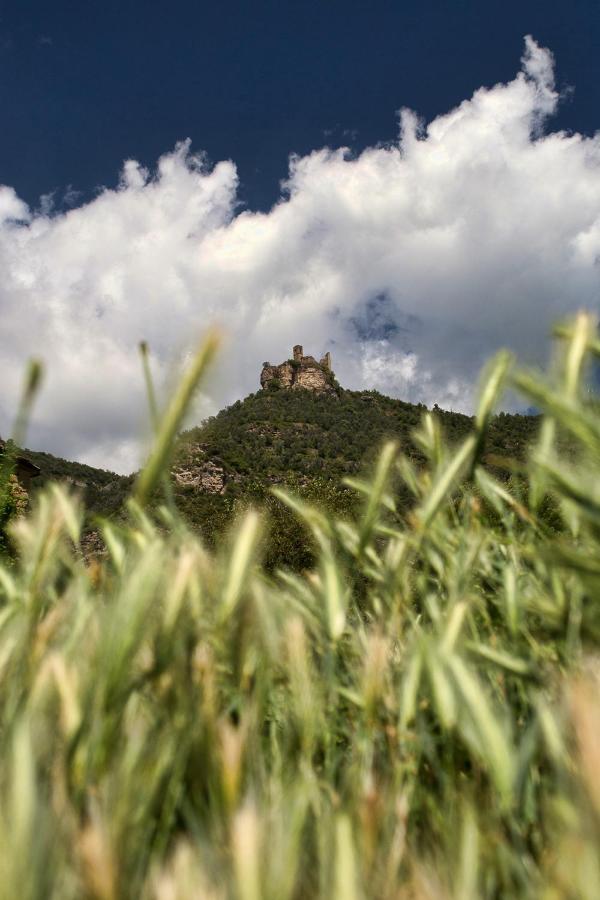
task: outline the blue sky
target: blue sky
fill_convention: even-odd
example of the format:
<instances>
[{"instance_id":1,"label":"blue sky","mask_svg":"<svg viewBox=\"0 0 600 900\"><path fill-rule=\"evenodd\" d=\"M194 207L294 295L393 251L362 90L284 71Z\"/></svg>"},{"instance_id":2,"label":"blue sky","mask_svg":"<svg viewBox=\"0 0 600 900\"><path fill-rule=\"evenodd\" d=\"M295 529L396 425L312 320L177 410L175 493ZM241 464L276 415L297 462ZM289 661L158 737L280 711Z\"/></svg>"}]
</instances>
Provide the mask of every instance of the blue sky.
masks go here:
<instances>
[{"instance_id":1,"label":"blue sky","mask_svg":"<svg viewBox=\"0 0 600 900\"><path fill-rule=\"evenodd\" d=\"M261 361L285 359L296 342L318 357L330 350L340 383L351 388L374 388L395 397L469 412L473 407L479 370L493 352L507 346L523 363L544 364L552 323L583 307L598 312L600 292L600 122L599 5L579 2L560 7L546 3L260 3L208 5L200 3L3 2L0 16L0 434L9 431L26 360L38 355L46 366L45 384L32 423L29 445L125 472L139 464L147 418L136 344L148 340L158 383L165 391L210 322L221 324L227 347L192 416L196 420L257 388Z\"/></svg>"},{"instance_id":2,"label":"blue sky","mask_svg":"<svg viewBox=\"0 0 600 900\"><path fill-rule=\"evenodd\" d=\"M266 209L277 199L290 152L304 154L325 144L350 147L356 151L397 137L396 109L407 105L428 120L456 105L478 86L511 79L518 64L524 34L531 34L556 55L558 87L577 86L561 109L555 125L588 133L597 129L600 93L600 4L588 0L565 3L483 0L464 2L341 2L334 0L225 2L132 0L53 0L5 0L0 5L0 107L3 122L0 146L0 180L13 186L28 203L35 205L40 195L56 190L58 199L70 187L88 198L98 185L114 185L123 160L132 156L148 166L180 139L191 137L193 149L205 151L211 160L234 159L240 176L239 199L252 209Z\"/></svg>"}]
</instances>

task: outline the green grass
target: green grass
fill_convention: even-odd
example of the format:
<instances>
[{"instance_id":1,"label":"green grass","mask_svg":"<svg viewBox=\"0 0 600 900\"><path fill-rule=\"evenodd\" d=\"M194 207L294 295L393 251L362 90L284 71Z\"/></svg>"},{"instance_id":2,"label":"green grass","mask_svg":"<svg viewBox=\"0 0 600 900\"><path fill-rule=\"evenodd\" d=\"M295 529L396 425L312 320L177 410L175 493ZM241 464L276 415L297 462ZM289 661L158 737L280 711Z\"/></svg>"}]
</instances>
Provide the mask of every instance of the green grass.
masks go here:
<instances>
[{"instance_id":1,"label":"green grass","mask_svg":"<svg viewBox=\"0 0 600 900\"><path fill-rule=\"evenodd\" d=\"M416 438L423 465L386 443L370 472L347 485L357 495L357 514L337 516L280 490L277 496L317 548L309 571L266 570L261 559L266 524L260 513L248 509L214 550L208 550L180 517L168 489L162 510L147 505L167 469L178 424L214 346L204 347L158 427L155 450L134 489L125 524L104 523L107 557L86 565L77 547L85 512L63 487L47 486L29 516L12 522L15 556L0 566L0 898L117 898L278 900L380 898L596 898L600 873L600 416L584 391L583 367L599 351L594 321L583 315L561 331L563 363L546 378L513 370L507 357L499 356L485 376L474 430L448 448L436 417L425 413ZM482 465L491 412L507 379L546 414L538 439L523 469L503 482ZM550 502L556 513L552 528L543 512ZM567 459L559 452L565 435L571 444Z\"/></svg>"}]
</instances>

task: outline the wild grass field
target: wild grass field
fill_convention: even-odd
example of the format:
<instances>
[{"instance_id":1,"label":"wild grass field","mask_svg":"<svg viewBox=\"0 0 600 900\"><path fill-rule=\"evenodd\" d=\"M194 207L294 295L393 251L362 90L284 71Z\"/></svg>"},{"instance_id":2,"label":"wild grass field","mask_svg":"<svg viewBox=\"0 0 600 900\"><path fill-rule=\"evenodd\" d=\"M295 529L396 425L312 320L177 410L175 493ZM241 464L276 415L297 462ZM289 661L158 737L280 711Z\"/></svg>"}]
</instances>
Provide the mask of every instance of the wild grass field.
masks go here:
<instances>
[{"instance_id":1,"label":"wild grass field","mask_svg":"<svg viewBox=\"0 0 600 900\"><path fill-rule=\"evenodd\" d=\"M349 483L363 500L356 519L338 519L279 490L277 495L314 539L316 563L309 572L266 571L261 562L263 518L250 509L216 550L209 551L178 515L165 474L185 410L217 346L209 337L157 425L155 446L132 492L126 524L103 523L107 556L87 563L78 548L84 510L62 486L48 486L27 515L12 518L12 549L0 566L0 898L78 899L253 900L449 898L598 898L600 875L600 413L586 391L585 370L600 354L596 323L584 314L558 331L560 358L547 377L518 370L504 353L484 373L474 430L449 452L435 415L425 414L416 438L427 465L416 465L394 444L385 444L373 471ZM507 382L546 415L536 446L505 484L480 465L490 417ZM396 504L398 482L411 493L410 514ZM158 513L147 503L162 482L165 500ZM556 448L565 434L576 451L565 460ZM549 502L556 510L553 528L539 511Z\"/></svg>"}]
</instances>

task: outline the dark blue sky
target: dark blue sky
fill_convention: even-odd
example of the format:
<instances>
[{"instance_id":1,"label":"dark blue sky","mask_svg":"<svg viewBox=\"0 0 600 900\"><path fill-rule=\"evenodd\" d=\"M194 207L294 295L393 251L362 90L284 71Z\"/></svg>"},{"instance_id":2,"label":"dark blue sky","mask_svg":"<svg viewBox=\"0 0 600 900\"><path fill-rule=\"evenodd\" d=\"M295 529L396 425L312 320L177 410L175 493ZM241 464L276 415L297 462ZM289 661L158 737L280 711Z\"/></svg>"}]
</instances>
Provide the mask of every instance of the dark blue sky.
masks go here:
<instances>
[{"instance_id":1,"label":"dark blue sky","mask_svg":"<svg viewBox=\"0 0 600 900\"><path fill-rule=\"evenodd\" d=\"M335 0L224 2L100 0L4 0L0 5L0 182L10 185L33 206L41 194L55 189L60 196L70 184L85 200L98 185L114 185L123 159L133 157L150 166L177 141L190 136L195 150L205 150L212 162L231 157L237 164L241 181L240 197L251 209L268 208L277 197L290 151L302 154L324 145L349 145L355 150L397 138L396 109L407 105L429 120L472 94L475 88L515 77L527 32L556 54L558 87L573 85L576 91L562 104L559 126L592 133L600 124L600 3L581 0L568 3L469 0L465 2L339 2Z\"/></svg>"}]
</instances>

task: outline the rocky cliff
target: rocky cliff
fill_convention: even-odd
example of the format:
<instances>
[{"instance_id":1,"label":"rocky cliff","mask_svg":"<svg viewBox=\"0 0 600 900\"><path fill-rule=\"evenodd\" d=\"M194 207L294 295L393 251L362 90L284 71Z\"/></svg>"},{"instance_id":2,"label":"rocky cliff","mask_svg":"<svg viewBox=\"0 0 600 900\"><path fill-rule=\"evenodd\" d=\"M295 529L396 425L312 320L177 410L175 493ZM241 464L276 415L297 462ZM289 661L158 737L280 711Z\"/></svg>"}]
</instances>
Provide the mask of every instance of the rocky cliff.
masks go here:
<instances>
[{"instance_id":1,"label":"rocky cliff","mask_svg":"<svg viewBox=\"0 0 600 900\"><path fill-rule=\"evenodd\" d=\"M190 444L187 450L184 463L172 467L172 474L176 484L184 488L201 490L213 494L223 494L226 486L226 478L223 468L207 457L204 448L199 444Z\"/></svg>"},{"instance_id":2,"label":"rocky cliff","mask_svg":"<svg viewBox=\"0 0 600 900\"><path fill-rule=\"evenodd\" d=\"M303 388L318 393L337 395L336 385L331 366L331 357L328 352L319 362L312 355L304 356L302 345L296 345L293 349L293 357L278 365L272 365L268 361L264 363L260 378L261 388L266 389L292 389Z\"/></svg>"}]
</instances>

